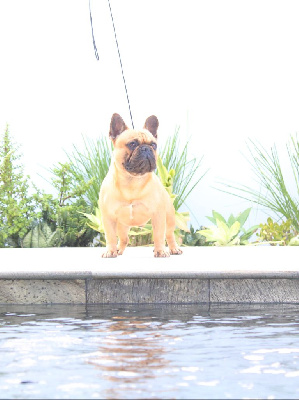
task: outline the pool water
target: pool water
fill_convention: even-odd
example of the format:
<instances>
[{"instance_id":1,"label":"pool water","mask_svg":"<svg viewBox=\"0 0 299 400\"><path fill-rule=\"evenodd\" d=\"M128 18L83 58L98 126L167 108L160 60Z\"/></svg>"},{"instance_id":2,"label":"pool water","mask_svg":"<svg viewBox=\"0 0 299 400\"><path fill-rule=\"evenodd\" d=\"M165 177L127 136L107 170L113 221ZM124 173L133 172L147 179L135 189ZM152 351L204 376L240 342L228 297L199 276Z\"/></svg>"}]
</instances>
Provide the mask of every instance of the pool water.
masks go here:
<instances>
[{"instance_id":1,"label":"pool water","mask_svg":"<svg viewBox=\"0 0 299 400\"><path fill-rule=\"evenodd\" d=\"M202 305L94 305L90 306L58 305L0 305L0 398L53 399L139 399L162 398L183 399L255 398L274 399L278 398L298 399L299 392L299 305L212 305Z\"/></svg>"}]
</instances>

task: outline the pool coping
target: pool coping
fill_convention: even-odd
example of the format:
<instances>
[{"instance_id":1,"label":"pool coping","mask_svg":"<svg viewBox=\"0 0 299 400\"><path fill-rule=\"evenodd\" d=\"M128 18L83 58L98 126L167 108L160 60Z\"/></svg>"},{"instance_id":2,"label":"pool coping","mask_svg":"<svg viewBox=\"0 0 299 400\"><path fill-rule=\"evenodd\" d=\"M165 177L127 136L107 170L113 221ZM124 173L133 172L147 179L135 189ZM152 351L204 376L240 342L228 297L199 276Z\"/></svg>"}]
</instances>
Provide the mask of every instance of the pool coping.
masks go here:
<instances>
[{"instance_id":1,"label":"pool coping","mask_svg":"<svg viewBox=\"0 0 299 400\"><path fill-rule=\"evenodd\" d=\"M143 247L127 248L124 254L113 259L102 259L103 248L70 248L0 249L0 279L111 279L115 278L120 279L128 278L133 279L151 278L212 279L216 278L221 279L267 279L282 278L286 279L299 278L299 271L298 248L294 247L279 247L263 246L255 247L240 246L236 247L183 247L183 255L175 255L168 258L154 258L152 247Z\"/></svg>"},{"instance_id":2,"label":"pool coping","mask_svg":"<svg viewBox=\"0 0 299 400\"><path fill-rule=\"evenodd\" d=\"M299 272L298 251L297 247L247 246L237 246L235 247L183 247L183 255L166 258L153 258L153 247L143 247L127 248L124 254L114 259L105 259L101 257L104 248L48 248L26 249L0 249L0 303L69 303L123 303L153 303L236 302L241 303L274 302L299 303Z\"/></svg>"}]
</instances>

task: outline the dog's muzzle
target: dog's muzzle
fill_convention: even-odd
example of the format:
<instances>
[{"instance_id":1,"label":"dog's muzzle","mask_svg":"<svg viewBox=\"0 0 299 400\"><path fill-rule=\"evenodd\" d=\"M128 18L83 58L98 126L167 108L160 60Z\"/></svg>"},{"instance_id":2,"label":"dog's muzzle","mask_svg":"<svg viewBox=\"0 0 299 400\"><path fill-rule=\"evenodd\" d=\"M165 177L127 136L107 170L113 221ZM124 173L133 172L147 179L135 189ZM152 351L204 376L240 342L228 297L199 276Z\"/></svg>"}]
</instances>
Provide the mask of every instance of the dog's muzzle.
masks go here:
<instances>
[{"instance_id":1,"label":"dog's muzzle","mask_svg":"<svg viewBox=\"0 0 299 400\"><path fill-rule=\"evenodd\" d=\"M156 168L156 161L154 152L153 148L149 145L144 144L139 146L133 152L129 158L125 161L124 166L127 171L132 174L142 175L143 174L154 171Z\"/></svg>"}]
</instances>

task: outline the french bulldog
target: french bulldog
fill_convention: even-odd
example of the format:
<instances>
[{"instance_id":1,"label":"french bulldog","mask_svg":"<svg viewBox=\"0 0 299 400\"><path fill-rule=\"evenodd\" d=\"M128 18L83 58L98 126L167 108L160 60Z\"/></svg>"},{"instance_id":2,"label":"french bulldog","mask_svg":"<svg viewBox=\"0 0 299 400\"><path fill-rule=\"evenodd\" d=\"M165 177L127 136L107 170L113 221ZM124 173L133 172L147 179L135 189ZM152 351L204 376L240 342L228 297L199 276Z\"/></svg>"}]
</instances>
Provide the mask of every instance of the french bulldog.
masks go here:
<instances>
[{"instance_id":1,"label":"french bulldog","mask_svg":"<svg viewBox=\"0 0 299 400\"><path fill-rule=\"evenodd\" d=\"M157 132L159 124L157 117L153 115L147 118L143 129L137 130L129 129L119 114L114 113L112 117L110 127L109 136L113 143L113 153L108 173L102 183L99 195L99 202L106 239L106 250L101 257L108 258L116 257L123 253L129 241L128 234L131 226L142 226L150 220L153 228L154 250L154 257L168 257L172 254L181 255L182 251L177 245L174 234L175 226L175 210L171 198L158 177L155 173L157 157ZM165 236L168 244L168 251L165 247Z\"/></svg>"}]
</instances>

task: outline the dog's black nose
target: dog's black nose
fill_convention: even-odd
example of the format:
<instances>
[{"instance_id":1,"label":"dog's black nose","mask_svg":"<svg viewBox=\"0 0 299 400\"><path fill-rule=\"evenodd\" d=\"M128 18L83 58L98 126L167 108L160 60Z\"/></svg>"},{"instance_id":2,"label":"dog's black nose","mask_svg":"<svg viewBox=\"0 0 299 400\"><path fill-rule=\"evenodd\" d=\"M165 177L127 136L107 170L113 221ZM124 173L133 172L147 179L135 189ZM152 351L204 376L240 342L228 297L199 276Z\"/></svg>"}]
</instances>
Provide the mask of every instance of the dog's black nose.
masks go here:
<instances>
[{"instance_id":1,"label":"dog's black nose","mask_svg":"<svg viewBox=\"0 0 299 400\"><path fill-rule=\"evenodd\" d=\"M151 150L150 146L146 145L142 145L141 147L140 145L140 151L146 153L151 154L152 152L152 148Z\"/></svg>"}]
</instances>

